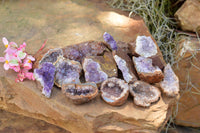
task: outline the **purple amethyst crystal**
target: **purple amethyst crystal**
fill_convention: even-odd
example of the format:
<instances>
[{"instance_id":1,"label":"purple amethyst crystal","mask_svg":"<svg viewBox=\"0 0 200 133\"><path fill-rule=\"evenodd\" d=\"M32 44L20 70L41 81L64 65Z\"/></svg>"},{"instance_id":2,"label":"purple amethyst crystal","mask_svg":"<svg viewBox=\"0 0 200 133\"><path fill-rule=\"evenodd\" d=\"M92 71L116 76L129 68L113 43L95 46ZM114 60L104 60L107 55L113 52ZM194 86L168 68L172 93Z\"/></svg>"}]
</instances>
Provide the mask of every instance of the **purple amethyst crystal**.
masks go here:
<instances>
[{"instance_id":1,"label":"purple amethyst crystal","mask_svg":"<svg viewBox=\"0 0 200 133\"><path fill-rule=\"evenodd\" d=\"M51 94L51 91L53 87L54 83L55 67L52 63L48 62L46 62L42 64L39 69L35 69L34 72L34 73L36 80L38 80L41 84L43 87L42 94L43 94L47 97L49 98Z\"/></svg>"},{"instance_id":2,"label":"purple amethyst crystal","mask_svg":"<svg viewBox=\"0 0 200 133\"><path fill-rule=\"evenodd\" d=\"M106 32L105 32L103 36L103 37L106 43L107 42L109 44L112 50L117 50L117 44L113 37L109 34Z\"/></svg>"},{"instance_id":3,"label":"purple amethyst crystal","mask_svg":"<svg viewBox=\"0 0 200 133\"><path fill-rule=\"evenodd\" d=\"M83 61L83 64L82 64L84 72L85 72L85 79L87 82L91 82L100 83L107 79L108 77L108 76L101 68L100 64L89 58L85 58Z\"/></svg>"}]
</instances>

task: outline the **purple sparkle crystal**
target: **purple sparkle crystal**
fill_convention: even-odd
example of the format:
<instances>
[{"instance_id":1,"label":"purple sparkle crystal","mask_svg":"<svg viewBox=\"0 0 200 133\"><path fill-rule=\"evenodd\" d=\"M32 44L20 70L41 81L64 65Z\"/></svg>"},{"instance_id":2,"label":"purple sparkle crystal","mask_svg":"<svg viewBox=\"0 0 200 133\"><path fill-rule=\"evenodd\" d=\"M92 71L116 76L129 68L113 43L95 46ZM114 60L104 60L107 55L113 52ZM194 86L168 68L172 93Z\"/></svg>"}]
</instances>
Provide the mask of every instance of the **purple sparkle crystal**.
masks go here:
<instances>
[{"instance_id":1,"label":"purple sparkle crystal","mask_svg":"<svg viewBox=\"0 0 200 133\"><path fill-rule=\"evenodd\" d=\"M108 33L106 31L103 36L103 37L106 43L107 42L109 44L112 50L117 50L117 44L113 37Z\"/></svg>"},{"instance_id":2,"label":"purple sparkle crystal","mask_svg":"<svg viewBox=\"0 0 200 133\"><path fill-rule=\"evenodd\" d=\"M38 80L41 84L43 87L42 93L47 97L49 98L51 94L51 91L53 87L54 83L55 67L52 63L48 62L44 62L46 63L43 63L39 69L35 69L34 72L34 73L36 80Z\"/></svg>"}]
</instances>

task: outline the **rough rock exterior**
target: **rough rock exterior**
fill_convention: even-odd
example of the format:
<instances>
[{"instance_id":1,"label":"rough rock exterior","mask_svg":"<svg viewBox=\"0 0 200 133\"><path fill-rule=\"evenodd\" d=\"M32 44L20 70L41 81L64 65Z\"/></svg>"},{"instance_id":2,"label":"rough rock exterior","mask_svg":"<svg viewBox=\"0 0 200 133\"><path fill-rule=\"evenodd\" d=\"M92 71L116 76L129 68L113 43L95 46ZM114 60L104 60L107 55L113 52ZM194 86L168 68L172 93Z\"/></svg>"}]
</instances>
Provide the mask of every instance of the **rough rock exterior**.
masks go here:
<instances>
[{"instance_id":1,"label":"rough rock exterior","mask_svg":"<svg viewBox=\"0 0 200 133\"><path fill-rule=\"evenodd\" d=\"M82 71L82 67L80 63L76 61L67 59L62 57L58 58L55 64L56 71L55 74L55 84L59 87L63 86L62 85L62 84L73 83L78 83L80 82L79 77L80 79L80 75Z\"/></svg>"},{"instance_id":2,"label":"rough rock exterior","mask_svg":"<svg viewBox=\"0 0 200 133\"><path fill-rule=\"evenodd\" d=\"M104 81L101 85L101 96L104 101L111 105L115 106L119 106L125 103L128 97L129 93L129 87L127 83L123 80L113 77L114 78L110 78Z\"/></svg>"},{"instance_id":3,"label":"rough rock exterior","mask_svg":"<svg viewBox=\"0 0 200 133\"><path fill-rule=\"evenodd\" d=\"M139 106L145 107L149 107L151 104L152 103L157 102L159 99L161 95L161 93L159 89L158 88L151 85L145 82L141 81L137 81L135 82L133 83L135 84L131 84L130 87L130 93L132 94L134 101L135 104Z\"/></svg>"},{"instance_id":4,"label":"rough rock exterior","mask_svg":"<svg viewBox=\"0 0 200 133\"><path fill-rule=\"evenodd\" d=\"M76 44L90 40L100 40L100 39L105 31L109 32L119 40L126 42L134 42L138 34L139 35L151 36L143 20L136 15L134 19L127 17L128 13L109 8L104 1L95 0L95 4L92 0L88 1L72 0L60 0L48 1L35 0L33 1L24 1L6 2L9 6L1 6L0 11L1 12L0 16L1 20L8 20L1 23L0 28L0 38L5 36L17 42L22 42L22 39L28 43L26 50L31 54L35 54L41 46L46 38L48 39L47 46L58 47L66 47L67 45ZM41 92L38 88L37 84L31 81L26 81L16 84L15 81L16 74L12 71L4 71L2 63L0 65L0 108L12 112L42 120L61 127L73 133L115 132L159 132L167 121L171 113L171 104L174 100L163 97L149 108L142 108L133 104L132 100L129 99L125 104L120 107L113 107L107 104L98 96L90 102L82 105L74 105L57 87L53 88L50 100L42 96ZM0 44L0 56L3 56L4 47ZM15 34L20 32L20 36Z\"/></svg>"},{"instance_id":5,"label":"rough rock exterior","mask_svg":"<svg viewBox=\"0 0 200 133\"><path fill-rule=\"evenodd\" d=\"M180 52L178 53L177 54L177 58L180 59L180 60L177 65L174 66L174 71L179 78L180 84L180 99L178 103L178 110L177 115L175 120L176 124L184 126L196 127L200 127L200 114L199 116L200 108L200 97L199 93L200 87L200 62L199 64L200 58L200 51L199 53L200 45L199 41L197 38L193 38L184 36L182 36L182 38L179 44L178 44L180 48Z\"/></svg>"},{"instance_id":6,"label":"rough rock exterior","mask_svg":"<svg viewBox=\"0 0 200 133\"><path fill-rule=\"evenodd\" d=\"M160 81L160 85L162 90L167 96L174 97L178 95L179 95L179 81L178 77L177 77L172 69L170 64L167 64L164 69L164 79L161 83Z\"/></svg>"},{"instance_id":7,"label":"rough rock exterior","mask_svg":"<svg viewBox=\"0 0 200 133\"><path fill-rule=\"evenodd\" d=\"M135 73L133 62L132 62L130 57L125 53L122 50L118 49L117 51L113 51L113 56L116 63L119 69L122 73L124 80L128 83L132 83L137 80L137 77L135 76L136 72Z\"/></svg>"},{"instance_id":8,"label":"rough rock exterior","mask_svg":"<svg viewBox=\"0 0 200 133\"><path fill-rule=\"evenodd\" d=\"M69 84L63 84L62 87L62 92L75 104L81 104L86 103L90 101L95 98L98 94L98 89L95 83L77 83L75 84L71 83L67 83Z\"/></svg>"},{"instance_id":9,"label":"rough rock exterior","mask_svg":"<svg viewBox=\"0 0 200 133\"><path fill-rule=\"evenodd\" d=\"M106 49L106 47L103 42L91 41L87 41L89 42L85 42L77 44L70 46L64 47L63 50L63 56L68 59L77 61L81 62L82 61L84 57L89 56L91 56L102 55L103 53Z\"/></svg>"},{"instance_id":10,"label":"rough rock exterior","mask_svg":"<svg viewBox=\"0 0 200 133\"><path fill-rule=\"evenodd\" d=\"M151 83L157 83L161 81L163 81L161 80L165 77L164 76L161 70L158 66L153 66L152 61L152 59L143 57L139 56L141 57L134 57L133 55L133 60L135 67L140 79L146 82Z\"/></svg>"},{"instance_id":11,"label":"rough rock exterior","mask_svg":"<svg viewBox=\"0 0 200 133\"><path fill-rule=\"evenodd\" d=\"M186 0L185 2L175 14L175 16L177 19L181 28L183 29L181 30L187 31L191 31L200 33L200 1L198 0Z\"/></svg>"}]
</instances>

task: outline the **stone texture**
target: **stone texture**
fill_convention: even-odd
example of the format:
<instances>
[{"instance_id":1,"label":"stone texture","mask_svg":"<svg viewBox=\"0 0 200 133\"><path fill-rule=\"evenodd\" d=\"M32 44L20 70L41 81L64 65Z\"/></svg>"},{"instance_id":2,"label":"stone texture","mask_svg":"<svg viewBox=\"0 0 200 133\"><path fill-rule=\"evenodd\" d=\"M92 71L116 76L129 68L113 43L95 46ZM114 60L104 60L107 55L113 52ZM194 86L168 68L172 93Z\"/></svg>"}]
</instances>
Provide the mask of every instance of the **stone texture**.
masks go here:
<instances>
[{"instance_id":1,"label":"stone texture","mask_svg":"<svg viewBox=\"0 0 200 133\"><path fill-rule=\"evenodd\" d=\"M125 103L128 97L129 93L129 88L128 83L127 83L123 80L113 77L114 78L110 78L104 81L101 85L100 92L101 90L101 96L104 101L109 104L115 106L119 106Z\"/></svg>"},{"instance_id":2,"label":"stone texture","mask_svg":"<svg viewBox=\"0 0 200 133\"><path fill-rule=\"evenodd\" d=\"M89 42L85 42L77 44L71 46L67 46L63 48L63 53L65 58L69 58L68 59L77 61L82 62L83 58L87 56L92 56L103 55L103 52L107 49L103 42L91 41L87 41Z\"/></svg>"},{"instance_id":3,"label":"stone texture","mask_svg":"<svg viewBox=\"0 0 200 133\"><path fill-rule=\"evenodd\" d=\"M104 1L94 0L87 1L73 0L61 0L63 1L55 0L54 1L48 0L44 1L36 0L32 1L28 0L26 1L6 1L4 5L0 5L0 24L0 38L6 36L10 41L14 41L18 43L25 41L27 45L26 51L31 54L35 54L42 45L44 40L48 38L47 47L64 47L68 45L75 44L90 40L95 40L102 41L104 31L108 32L114 36L117 41L134 42L138 34L139 35L151 36L144 22L140 17L136 16L132 19L128 17L128 13L113 9L106 6ZM0 108L19 114L46 121L46 122L60 126L69 131L74 133L113 132L159 132L168 119L171 113L171 103L174 101L165 97L161 98L158 103L154 104L149 108L141 108L133 104L132 99L130 99L123 105L119 107L112 107L101 100L99 96L92 101L82 105L75 105L69 101L61 91L61 90L55 87L52 92L52 97L48 99L42 96L41 92L36 83L31 81L25 81L21 83L15 83L16 74L12 71L3 71L3 64L0 64ZM3 56L4 47L0 44L0 56Z\"/></svg>"},{"instance_id":4,"label":"stone texture","mask_svg":"<svg viewBox=\"0 0 200 133\"><path fill-rule=\"evenodd\" d=\"M59 87L63 86L62 85L62 84L73 83L78 83L80 82L80 78L79 80L82 71L82 67L80 63L76 61L67 59L63 57L59 57L56 62L55 66L56 70L55 72L54 83Z\"/></svg>"},{"instance_id":5,"label":"stone texture","mask_svg":"<svg viewBox=\"0 0 200 133\"><path fill-rule=\"evenodd\" d=\"M124 52L120 49L117 50L112 52L113 56L114 59L118 67L121 72L124 79L127 83L132 83L136 81L137 79L136 74L133 63L131 59L127 54L127 53Z\"/></svg>"},{"instance_id":6,"label":"stone texture","mask_svg":"<svg viewBox=\"0 0 200 133\"><path fill-rule=\"evenodd\" d=\"M97 84L100 84L101 83L108 78L108 74L103 70L100 64L99 62L98 64L98 62L94 60L89 57L85 57L87 58L84 58L82 65L83 67L85 79L86 82L93 82Z\"/></svg>"},{"instance_id":7,"label":"stone texture","mask_svg":"<svg viewBox=\"0 0 200 133\"><path fill-rule=\"evenodd\" d=\"M35 119L28 117L23 116L1 110L0 111L0 133L39 133L71 133L61 128L51 124L44 122L45 121Z\"/></svg>"},{"instance_id":8,"label":"stone texture","mask_svg":"<svg viewBox=\"0 0 200 133\"><path fill-rule=\"evenodd\" d=\"M103 56L90 56L86 57L89 58L96 62L100 64L102 71L103 71L107 74L109 78L112 77L116 77L118 76L117 67L117 66L114 60L111 52L105 52Z\"/></svg>"},{"instance_id":9,"label":"stone texture","mask_svg":"<svg viewBox=\"0 0 200 133\"><path fill-rule=\"evenodd\" d=\"M200 1L198 0L186 0L185 2L175 14L175 16L177 19L181 28L182 28L182 30L186 31L190 31L194 32L198 31L199 34L200 32Z\"/></svg>"},{"instance_id":10,"label":"stone texture","mask_svg":"<svg viewBox=\"0 0 200 133\"><path fill-rule=\"evenodd\" d=\"M94 83L78 83L76 84L70 83L66 84L63 84L62 87L62 92L75 104L81 104L86 103L90 101L95 98L98 94L98 89L96 84Z\"/></svg>"},{"instance_id":11,"label":"stone texture","mask_svg":"<svg viewBox=\"0 0 200 133\"><path fill-rule=\"evenodd\" d=\"M164 77L163 81L160 82L160 86L162 90L166 95L170 97L174 97L179 95L179 81L178 77L177 77L172 69L170 64L167 64L164 69Z\"/></svg>"},{"instance_id":12,"label":"stone texture","mask_svg":"<svg viewBox=\"0 0 200 133\"><path fill-rule=\"evenodd\" d=\"M184 126L199 127L200 127L200 114L199 116L200 108L200 80L200 53L199 51L200 47L200 43L197 38L192 38L184 36L182 36L182 38L179 44L177 45L182 49L178 50L181 51L177 54L177 58L180 60L177 65L174 66L174 70L176 74L179 78L180 84L180 90L181 94L180 99L178 103L178 110L176 118L176 124Z\"/></svg>"},{"instance_id":13,"label":"stone texture","mask_svg":"<svg viewBox=\"0 0 200 133\"><path fill-rule=\"evenodd\" d=\"M143 57L142 56L138 57L134 57L133 55L133 61L138 75L140 79L146 82L151 83L157 83L161 81L164 77L164 76L161 70L158 66L153 66L152 61L152 59Z\"/></svg>"},{"instance_id":14,"label":"stone texture","mask_svg":"<svg viewBox=\"0 0 200 133\"><path fill-rule=\"evenodd\" d=\"M138 81L134 82L134 83L130 85L130 93L132 94L134 101L135 104L139 106L145 107L149 107L152 103L154 103L158 101L161 95L161 93L159 89L158 88L147 83L142 81Z\"/></svg>"}]
</instances>

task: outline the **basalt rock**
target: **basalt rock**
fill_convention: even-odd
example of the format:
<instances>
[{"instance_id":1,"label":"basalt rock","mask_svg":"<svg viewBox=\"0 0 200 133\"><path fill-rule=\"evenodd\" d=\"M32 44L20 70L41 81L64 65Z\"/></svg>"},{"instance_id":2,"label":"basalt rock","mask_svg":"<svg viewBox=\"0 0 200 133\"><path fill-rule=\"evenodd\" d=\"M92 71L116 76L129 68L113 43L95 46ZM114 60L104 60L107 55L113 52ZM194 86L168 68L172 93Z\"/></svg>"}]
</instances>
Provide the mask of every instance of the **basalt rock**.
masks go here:
<instances>
[{"instance_id":1,"label":"basalt rock","mask_svg":"<svg viewBox=\"0 0 200 133\"><path fill-rule=\"evenodd\" d=\"M113 77L114 78L110 78L104 81L101 86L101 96L104 101L109 104L115 106L119 106L123 104L124 104L128 97L129 93L129 87L127 83L123 80Z\"/></svg>"},{"instance_id":2,"label":"basalt rock","mask_svg":"<svg viewBox=\"0 0 200 133\"><path fill-rule=\"evenodd\" d=\"M77 61L81 62L82 61L84 57L88 56L92 56L103 55L103 52L107 50L107 48L104 44L103 42L93 41L87 41L89 42L85 42L77 44L71 46L67 46L62 49L63 51L63 56L68 59Z\"/></svg>"},{"instance_id":3,"label":"basalt rock","mask_svg":"<svg viewBox=\"0 0 200 133\"><path fill-rule=\"evenodd\" d=\"M159 100L159 98L161 95L160 90L158 88L151 85L145 82L141 81L138 81L134 82L134 84L130 84L130 93L132 94L134 101L135 104L139 106L145 107L149 107L151 104L152 103L153 103Z\"/></svg>"},{"instance_id":4,"label":"basalt rock","mask_svg":"<svg viewBox=\"0 0 200 133\"><path fill-rule=\"evenodd\" d=\"M152 63L152 59L143 57L134 57L133 55L133 61L135 65L135 67L140 79L146 82L151 83L157 83L161 81L163 81L161 80L165 77L164 76L161 70L158 66L153 66Z\"/></svg>"},{"instance_id":5,"label":"basalt rock","mask_svg":"<svg viewBox=\"0 0 200 133\"><path fill-rule=\"evenodd\" d=\"M74 82L72 83L78 83L81 81L79 80L82 68L81 64L79 62L72 60L67 59L63 57L61 57L56 61L55 68L56 66L55 79L55 84L59 87L63 86L61 85L63 84L70 83Z\"/></svg>"},{"instance_id":6,"label":"basalt rock","mask_svg":"<svg viewBox=\"0 0 200 133\"><path fill-rule=\"evenodd\" d=\"M112 52L113 54L113 58L114 56L115 62L116 62L119 69L122 73L124 80L128 83L129 83L133 82L137 80L136 73L134 69L134 67L133 63L128 55L121 50L119 49L117 50Z\"/></svg>"},{"instance_id":7,"label":"basalt rock","mask_svg":"<svg viewBox=\"0 0 200 133\"><path fill-rule=\"evenodd\" d=\"M179 80L177 76L175 74L170 65L171 64L167 64L167 65L164 69L164 79L160 84L162 90L167 96L174 97L178 95L179 93Z\"/></svg>"},{"instance_id":8,"label":"basalt rock","mask_svg":"<svg viewBox=\"0 0 200 133\"><path fill-rule=\"evenodd\" d=\"M98 89L95 83L86 83L82 84L80 83L76 84L70 83L68 84L63 84L62 87L62 92L75 104L82 104L88 102L93 99L98 95Z\"/></svg>"}]
</instances>

